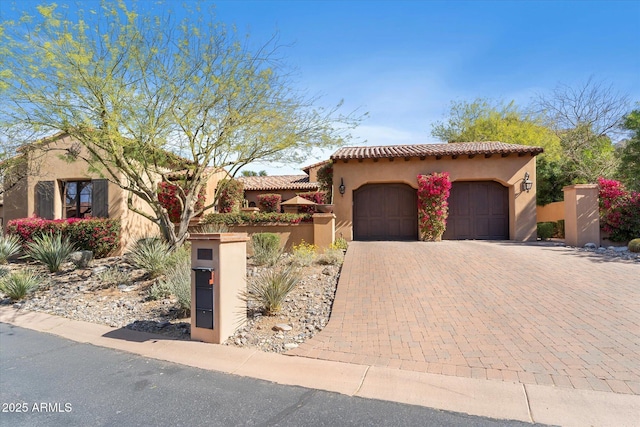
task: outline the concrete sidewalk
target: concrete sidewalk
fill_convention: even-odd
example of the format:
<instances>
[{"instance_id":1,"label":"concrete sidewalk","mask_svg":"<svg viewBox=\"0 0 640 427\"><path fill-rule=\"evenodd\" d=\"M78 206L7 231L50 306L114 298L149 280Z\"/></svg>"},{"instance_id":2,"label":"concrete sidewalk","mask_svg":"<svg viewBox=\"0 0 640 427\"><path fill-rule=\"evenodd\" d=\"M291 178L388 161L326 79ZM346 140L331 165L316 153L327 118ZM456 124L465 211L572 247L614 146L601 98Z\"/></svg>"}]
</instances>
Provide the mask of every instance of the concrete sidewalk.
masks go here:
<instances>
[{"instance_id":1,"label":"concrete sidewalk","mask_svg":"<svg viewBox=\"0 0 640 427\"><path fill-rule=\"evenodd\" d=\"M636 426L640 417L640 396L588 390L580 390L541 385L457 377L366 365L330 361L282 355L218 345L168 339L163 336L121 329L16 309L3 305L0 309L0 322L60 336L71 340L124 351L147 357L214 371L266 380L281 384L325 390L355 396L392 401L487 417L570 426Z\"/></svg>"}]
</instances>

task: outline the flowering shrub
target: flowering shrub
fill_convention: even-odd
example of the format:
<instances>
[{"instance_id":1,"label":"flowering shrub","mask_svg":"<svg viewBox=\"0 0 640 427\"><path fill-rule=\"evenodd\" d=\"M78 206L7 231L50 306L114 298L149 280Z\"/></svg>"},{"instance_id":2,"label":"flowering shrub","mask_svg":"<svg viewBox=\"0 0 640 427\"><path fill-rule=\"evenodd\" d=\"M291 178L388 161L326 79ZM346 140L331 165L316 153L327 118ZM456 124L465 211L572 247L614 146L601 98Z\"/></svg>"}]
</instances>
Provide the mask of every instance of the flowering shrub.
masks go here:
<instances>
[{"instance_id":1,"label":"flowering shrub","mask_svg":"<svg viewBox=\"0 0 640 427\"><path fill-rule=\"evenodd\" d=\"M168 212L170 220L175 223L179 223L183 210L183 206L185 201L185 197L178 184L162 181L158 186L158 201ZM195 206L195 211L201 211L204 207L206 196L206 186L203 185L198 194Z\"/></svg>"},{"instance_id":2,"label":"flowering shrub","mask_svg":"<svg viewBox=\"0 0 640 427\"><path fill-rule=\"evenodd\" d=\"M297 195L303 198L314 202L318 204L325 204L328 196L328 193L324 191L317 191L315 192L309 192L297 193ZM316 207L311 205L309 206L298 206L298 213L305 213L312 214L316 212Z\"/></svg>"},{"instance_id":3,"label":"flowering shrub","mask_svg":"<svg viewBox=\"0 0 640 427\"><path fill-rule=\"evenodd\" d=\"M440 240L446 228L446 221L448 214L448 198L450 193L451 183L448 172L442 173L433 173L429 175L418 175L418 215L420 236L421 240L432 241L436 241Z\"/></svg>"},{"instance_id":4,"label":"flowering shrub","mask_svg":"<svg viewBox=\"0 0 640 427\"><path fill-rule=\"evenodd\" d=\"M235 180L226 180L226 179L219 182L220 193L219 197L218 206L219 212L224 213L229 213L240 208L240 201L242 200L244 192L242 182Z\"/></svg>"},{"instance_id":5,"label":"flowering shrub","mask_svg":"<svg viewBox=\"0 0 640 427\"><path fill-rule=\"evenodd\" d=\"M640 192L628 192L619 181L600 178L598 179L599 189L599 199L600 223L602 230L610 235L610 240L618 242L625 242L631 240L640 236Z\"/></svg>"},{"instance_id":6,"label":"flowering shrub","mask_svg":"<svg viewBox=\"0 0 640 427\"><path fill-rule=\"evenodd\" d=\"M280 212L280 205L282 198L280 194L262 194L257 196L259 204L263 211L268 212Z\"/></svg>"},{"instance_id":7,"label":"flowering shrub","mask_svg":"<svg viewBox=\"0 0 640 427\"><path fill-rule=\"evenodd\" d=\"M218 213L214 213L205 215L201 224L223 224L228 226L237 225L246 225L272 223L289 224L298 224L301 222L305 222L312 217L304 214L282 213L256 212L241 212L237 213L228 213L224 214Z\"/></svg>"},{"instance_id":8,"label":"flowering shrub","mask_svg":"<svg viewBox=\"0 0 640 427\"><path fill-rule=\"evenodd\" d=\"M39 218L26 218L9 221L7 225L7 233L18 236L24 249L37 236L60 233L63 237L67 237L79 250L89 250L93 252L95 258L102 258L107 256L117 248L120 242L121 225L119 220L115 219L96 218L86 219L76 218L52 220L47 220Z\"/></svg>"}]
</instances>

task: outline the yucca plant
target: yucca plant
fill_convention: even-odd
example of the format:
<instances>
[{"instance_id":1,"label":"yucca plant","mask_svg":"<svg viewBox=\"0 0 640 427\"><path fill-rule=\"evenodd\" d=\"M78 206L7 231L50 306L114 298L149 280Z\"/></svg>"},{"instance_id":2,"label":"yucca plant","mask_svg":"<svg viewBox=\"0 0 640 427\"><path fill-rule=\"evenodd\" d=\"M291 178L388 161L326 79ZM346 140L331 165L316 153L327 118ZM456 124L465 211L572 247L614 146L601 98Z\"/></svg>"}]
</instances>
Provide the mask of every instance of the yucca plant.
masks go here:
<instances>
[{"instance_id":1,"label":"yucca plant","mask_svg":"<svg viewBox=\"0 0 640 427\"><path fill-rule=\"evenodd\" d=\"M17 235L8 235L0 234L0 264L6 264L8 258L16 254L20 251L21 247L20 241Z\"/></svg>"},{"instance_id":2,"label":"yucca plant","mask_svg":"<svg viewBox=\"0 0 640 427\"><path fill-rule=\"evenodd\" d=\"M134 266L143 269L148 273L150 278L155 278L165 273L171 267L171 252L168 244L159 238L146 238L138 240L129 254L130 259Z\"/></svg>"},{"instance_id":3,"label":"yucca plant","mask_svg":"<svg viewBox=\"0 0 640 427\"><path fill-rule=\"evenodd\" d=\"M263 308L265 315L273 315L280 311L282 303L287 296L297 285L300 279L300 274L298 270L291 267L278 270L268 270L247 285L247 290L241 293L241 298L246 302L253 301Z\"/></svg>"},{"instance_id":4,"label":"yucca plant","mask_svg":"<svg viewBox=\"0 0 640 427\"><path fill-rule=\"evenodd\" d=\"M181 311L184 316L188 316L191 308L191 265L190 261L183 261L176 265L167 276L166 283L171 290L171 292L178 300L178 304Z\"/></svg>"},{"instance_id":5,"label":"yucca plant","mask_svg":"<svg viewBox=\"0 0 640 427\"><path fill-rule=\"evenodd\" d=\"M70 254L76 250L74 245L67 238L63 238L60 233L52 234L48 233L40 236L36 236L33 241L28 243L26 252L27 256L46 265L51 273L59 271L61 265L67 258Z\"/></svg>"},{"instance_id":6,"label":"yucca plant","mask_svg":"<svg viewBox=\"0 0 640 427\"><path fill-rule=\"evenodd\" d=\"M15 301L21 300L39 287L43 279L34 272L30 270L23 270L21 271L17 271L0 278L0 290L10 298Z\"/></svg>"}]
</instances>

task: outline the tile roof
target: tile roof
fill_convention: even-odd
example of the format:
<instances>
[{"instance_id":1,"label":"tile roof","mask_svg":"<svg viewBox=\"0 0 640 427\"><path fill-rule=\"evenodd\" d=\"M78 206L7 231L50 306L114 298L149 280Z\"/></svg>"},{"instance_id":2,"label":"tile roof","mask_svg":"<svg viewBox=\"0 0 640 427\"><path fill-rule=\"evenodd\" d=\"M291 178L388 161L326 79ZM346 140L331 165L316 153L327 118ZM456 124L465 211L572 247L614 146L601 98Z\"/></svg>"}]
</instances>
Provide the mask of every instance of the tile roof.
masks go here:
<instances>
[{"instance_id":1,"label":"tile roof","mask_svg":"<svg viewBox=\"0 0 640 427\"><path fill-rule=\"evenodd\" d=\"M511 144L499 142L469 142L467 143L429 144L403 145L360 147L344 147L335 152L330 158L334 160L390 158L431 157L435 156L484 155L501 154L505 155L512 154L527 154L536 155L543 152L543 148L539 147Z\"/></svg>"},{"instance_id":2,"label":"tile roof","mask_svg":"<svg viewBox=\"0 0 640 427\"><path fill-rule=\"evenodd\" d=\"M301 169L308 174L310 169L311 169L315 167L323 166L325 164L329 162L329 160L323 160L325 161L318 162L307 166Z\"/></svg>"},{"instance_id":3,"label":"tile roof","mask_svg":"<svg viewBox=\"0 0 640 427\"><path fill-rule=\"evenodd\" d=\"M309 182L309 175L279 175L277 176L264 176L242 177L236 178L243 183L245 190L257 190L261 191L268 190L318 190L318 184Z\"/></svg>"}]
</instances>

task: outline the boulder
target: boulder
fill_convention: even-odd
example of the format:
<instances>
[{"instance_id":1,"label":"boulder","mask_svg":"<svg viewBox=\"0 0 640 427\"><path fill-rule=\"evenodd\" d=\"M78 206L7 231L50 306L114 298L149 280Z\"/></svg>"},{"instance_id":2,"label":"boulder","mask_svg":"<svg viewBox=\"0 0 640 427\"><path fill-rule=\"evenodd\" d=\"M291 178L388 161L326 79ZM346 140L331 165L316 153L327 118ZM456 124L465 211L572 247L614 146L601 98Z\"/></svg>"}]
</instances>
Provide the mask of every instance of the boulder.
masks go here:
<instances>
[{"instance_id":1,"label":"boulder","mask_svg":"<svg viewBox=\"0 0 640 427\"><path fill-rule=\"evenodd\" d=\"M93 251L82 250L74 252L69 255L69 260L78 268L87 268L93 259Z\"/></svg>"}]
</instances>

